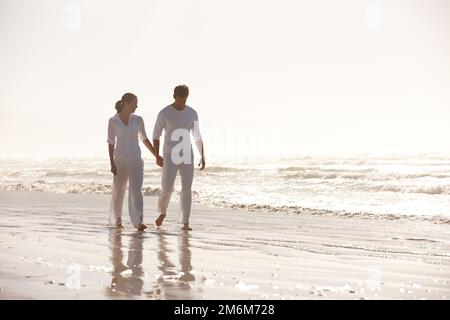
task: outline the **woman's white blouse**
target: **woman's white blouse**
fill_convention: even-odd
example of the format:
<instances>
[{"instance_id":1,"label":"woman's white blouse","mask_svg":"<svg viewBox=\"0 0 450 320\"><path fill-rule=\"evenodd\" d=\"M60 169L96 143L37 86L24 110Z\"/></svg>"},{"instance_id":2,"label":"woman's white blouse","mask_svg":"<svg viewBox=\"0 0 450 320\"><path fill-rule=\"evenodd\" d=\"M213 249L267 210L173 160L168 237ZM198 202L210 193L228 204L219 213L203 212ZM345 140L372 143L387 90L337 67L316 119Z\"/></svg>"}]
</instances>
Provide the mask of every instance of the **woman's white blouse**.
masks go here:
<instances>
[{"instance_id":1,"label":"woman's white blouse","mask_svg":"<svg viewBox=\"0 0 450 320\"><path fill-rule=\"evenodd\" d=\"M108 128L108 136L107 143L115 146L114 154L115 158L123 158L127 157L134 158L141 158L141 151L139 145L139 138L142 142L147 139L144 122L142 117L132 114L130 114L128 125L125 125L120 118L118 113L109 119Z\"/></svg>"}]
</instances>

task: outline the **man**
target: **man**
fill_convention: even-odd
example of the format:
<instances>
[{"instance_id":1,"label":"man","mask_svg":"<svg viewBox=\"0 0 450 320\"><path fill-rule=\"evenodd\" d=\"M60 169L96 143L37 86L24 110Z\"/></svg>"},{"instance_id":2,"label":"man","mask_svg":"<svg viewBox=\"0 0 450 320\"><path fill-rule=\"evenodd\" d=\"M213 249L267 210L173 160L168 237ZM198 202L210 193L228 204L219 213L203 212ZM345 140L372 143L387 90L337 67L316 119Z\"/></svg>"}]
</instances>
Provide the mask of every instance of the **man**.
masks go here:
<instances>
[{"instance_id":1,"label":"man","mask_svg":"<svg viewBox=\"0 0 450 320\"><path fill-rule=\"evenodd\" d=\"M159 155L160 137L164 129L163 161L157 156L157 164L162 167L162 176L161 183L162 189L158 201L158 207L159 217L154 221L157 227L161 226L166 215L166 213L174 187L177 171L180 173L182 188L180 195L181 208L183 228L180 230L192 230L189 226L189 221L192 199L191 189L194 171L193 158L193 151L189 133L192 132L198 150L201 156L199 165L202 171L205 167L204 147L199 128L197 111L185 104L189 94L188 86L180 85L174 88L174 102L160 111L155 124L153 134L153 142L156 154Z\"/></svg>"}]
</instances>

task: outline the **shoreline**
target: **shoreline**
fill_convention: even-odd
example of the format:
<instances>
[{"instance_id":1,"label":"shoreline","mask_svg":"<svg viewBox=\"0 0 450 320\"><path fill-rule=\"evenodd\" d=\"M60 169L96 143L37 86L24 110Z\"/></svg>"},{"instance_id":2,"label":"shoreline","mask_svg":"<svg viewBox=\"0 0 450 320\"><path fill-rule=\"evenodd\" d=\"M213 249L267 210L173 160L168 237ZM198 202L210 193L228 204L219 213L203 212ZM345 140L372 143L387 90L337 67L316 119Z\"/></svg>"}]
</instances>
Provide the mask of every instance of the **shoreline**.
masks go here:
<instances>
[{"instance_id":1,"label":"shoreline","mask_svg":"<svg viewBox=\"0 0 450 320\"><path fill-rule=\"evenodd\" d=\"M116 229L107 227L107 211L111 195L93 194L60 194L54 193L1 191L0 196L0 261L0 299L270 299L450 299L450 225L424 222L308 215L257 213L244 210L210 208L194 203L191 216L192 232L182 232L178 223L177 202L171 202L164 226L158 230L149 223L157 214L149 214L156 205L156 197L144 197L144 222L149 224L148 231L141 233L134 231L130 224L125 201L123 221L126 229L120 232Z\"/></svg>"}]
</instances>

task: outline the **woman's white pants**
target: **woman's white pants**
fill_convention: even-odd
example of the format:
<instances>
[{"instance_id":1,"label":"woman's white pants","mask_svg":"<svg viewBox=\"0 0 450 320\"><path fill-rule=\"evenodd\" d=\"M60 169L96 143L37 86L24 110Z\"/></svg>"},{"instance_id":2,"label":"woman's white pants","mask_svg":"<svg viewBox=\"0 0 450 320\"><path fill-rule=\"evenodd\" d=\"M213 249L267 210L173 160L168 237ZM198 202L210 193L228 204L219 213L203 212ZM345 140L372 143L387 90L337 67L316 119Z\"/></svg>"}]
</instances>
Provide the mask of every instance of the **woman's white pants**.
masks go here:
<instances>
[{"instance_id":1,"label":"woman's white pants","mask_svg":"<svg viewBox=\"0 0 450 320\"><path fill-rule=\"evenodd\" d=\"M172 161L171 154L168 153L163 155L164 162L162 170L162 176L161 183L162 189L158 201L158 211L162 214L166 214L170 199L174 189L174 184L178 170L179 171L181 179L182 188L180 194L180 199L182 219L182 223L189 223L189 219L191 210L192 197L191 190L194 172L194 167L193 163L186 163L176 164Z\"/></svg>"},{"instance_id":2,"label":"woman's white pants","mask_svg":"<svg viewBox=\"0 0 450 320\"><path fill-rule=\"evenodd\" d=\"M114 177L112 191L112 196L110 206L110 224L116 225L122 223L122 210L127 184L129 184L128 193L128 209L132 224L137 228L143 221L143 198L142 194L143 176L143 170L144 164L143 160L139 158L135 159L130 158L114 159L114 161L117 168L117 173Z\"/></svg>"}]
</instances>

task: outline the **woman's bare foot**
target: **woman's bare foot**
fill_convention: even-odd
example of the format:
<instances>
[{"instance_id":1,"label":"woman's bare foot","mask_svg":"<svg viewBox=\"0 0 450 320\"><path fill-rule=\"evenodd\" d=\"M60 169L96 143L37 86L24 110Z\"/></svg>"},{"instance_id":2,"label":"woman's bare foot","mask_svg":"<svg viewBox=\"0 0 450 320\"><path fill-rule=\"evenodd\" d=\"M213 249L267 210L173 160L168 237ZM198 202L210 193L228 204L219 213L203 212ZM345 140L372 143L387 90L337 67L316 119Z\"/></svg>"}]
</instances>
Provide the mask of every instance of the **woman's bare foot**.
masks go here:
<instances>
[{"instance_id":1,"label":"woman's bare foot","mask_svg":"<svg viewBox=\"0 0 450 320\"><path fill-rule=\"evenodd\" d=\"M137 229L139 231L143 231L148 227L144 224L140 224Z\"/></svg>"},{"instance_id":2,"label":"woman's bare foot","mask_svg":"<svg viewBox=\"0 0 450 320\"><path fill-rule=\"evenodd\" d=\"M118 224L116 224L116 228L123 229L124 229L124 226L120 223Z\"/></svg>"},{"instance_id":3,"label":"woman's bare foot","mask_svg":"<svg viewBox=\"0 0 450 320\"><path fill-rule=\"evenodd\" d=\"M184 226L180 229L184 231L189 231L193 229L189 227L189 224L184 224Z\"/></svg>"},{"instance_id":4,"label":"woman's bare foot","mask_svg":"<svg viewBox=\"0 0 450 320\"><path fill-rule=\"evenodd\" d=\"M166 214L160 214L158 218L155 220L155 224L157 227L161 226L165 218Z\"/></svg>"}]
</instances>

